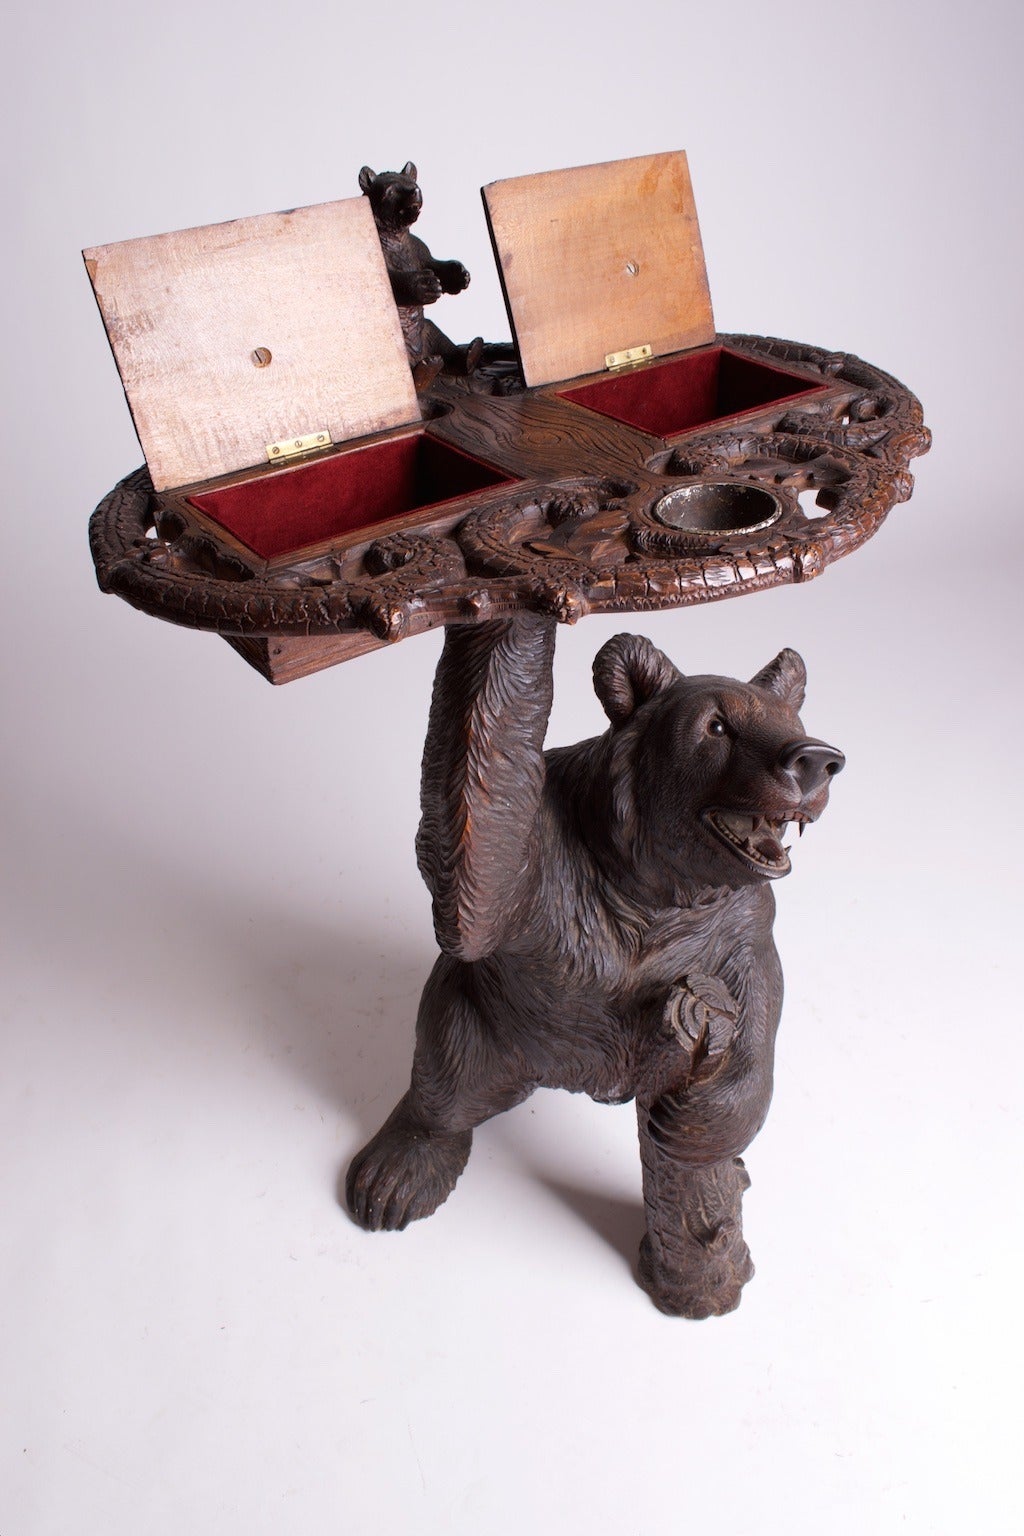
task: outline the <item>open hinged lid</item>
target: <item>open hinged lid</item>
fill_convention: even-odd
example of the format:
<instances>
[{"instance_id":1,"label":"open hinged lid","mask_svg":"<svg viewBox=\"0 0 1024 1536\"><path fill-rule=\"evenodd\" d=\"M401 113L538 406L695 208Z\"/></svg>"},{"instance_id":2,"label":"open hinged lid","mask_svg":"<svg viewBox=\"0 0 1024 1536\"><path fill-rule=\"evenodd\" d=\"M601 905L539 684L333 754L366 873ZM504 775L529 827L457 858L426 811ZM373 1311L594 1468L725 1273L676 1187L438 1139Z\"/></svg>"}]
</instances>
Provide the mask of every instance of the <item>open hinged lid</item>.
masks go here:
<instances>
[{"instance_id":1,"label":"open hinged lid","mask_svg":"<svg viewBox=\"0 0 1024 1536\"><path fill-rule=\"evenodd\" d=\"M685 152L679 151L495 182L481 189L526 385L532 386L561 381L624 363L669 354L713 341L715 332L702 247Z\"/></svg>"},{"instance_id":2,"label":"open hinged lid","mask_svg":"<svg viewBox=\"0 0 1024 1536\"><path fill-rule=\"evenodd\" d=\"M154 486L158 490L210 479L283 457L296 440L326 438L335 443L421 420L395 303L368 199L360 197L91 248L83 253Z\"/></svg>"}]
</instances>

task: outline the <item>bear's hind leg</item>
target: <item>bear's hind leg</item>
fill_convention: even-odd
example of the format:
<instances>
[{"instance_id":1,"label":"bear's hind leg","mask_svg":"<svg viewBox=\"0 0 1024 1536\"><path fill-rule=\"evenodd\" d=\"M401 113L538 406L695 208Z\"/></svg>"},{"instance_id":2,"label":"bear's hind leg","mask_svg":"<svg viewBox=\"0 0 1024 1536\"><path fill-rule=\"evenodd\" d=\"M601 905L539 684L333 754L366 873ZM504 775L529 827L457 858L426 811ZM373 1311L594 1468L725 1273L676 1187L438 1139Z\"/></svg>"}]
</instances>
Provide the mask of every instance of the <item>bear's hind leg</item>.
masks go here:
<instances>
[{"instance_id":1,"label":"bear's hind leg","mask_svg":"<svg viewBox=\"0 0 1024 1536\"><path fill-rule=\"evenodd\" d=\"M469 969L444 956L436 964L423 992L417 1024L417 1041L410 1089L380 1130L353 1160L346 1181L346 1201L355 1220L369 1230L400 1230L414 1220L429 1216L447 1199L468 1162L474 1127L526 1098L535 1086L499 1051L464 987Z\"/></svg>"},{"instance_id":2,"label":"bear's hind leg","mask_svg":"<svg viewBox=\"0 0 1024 1536\"><path fill-rule=\"evenodd\" d=\"M349 1209L359 1224L370 1230L402 1230L410 1221L431 1215L448 1197L468 1161L472 1140L472 1129L452 1133L429 1128L417 1110L412 1090L399 1103L387 1121L351 1163L346 1182L346 1198Z\"/></svg>"},{"instance_id":3,"label":"bear's hind leg","mask_svg":"<svg viewBox=\"0 0 1024 1536\"><path fill-rule=\"evenodd\" d=\"M753 1276L754 1269L741 1227L741 1199L751 1180L739 1155L703 1165L684 1164L657 1143L647 1129L647 1108L638 1103L644 1196L647 1231L640 1246L638 1280L659 1309L667 1314L696 1319L727 1313L739 1305L743 1285Z\"/></svg>"}]
</instances>

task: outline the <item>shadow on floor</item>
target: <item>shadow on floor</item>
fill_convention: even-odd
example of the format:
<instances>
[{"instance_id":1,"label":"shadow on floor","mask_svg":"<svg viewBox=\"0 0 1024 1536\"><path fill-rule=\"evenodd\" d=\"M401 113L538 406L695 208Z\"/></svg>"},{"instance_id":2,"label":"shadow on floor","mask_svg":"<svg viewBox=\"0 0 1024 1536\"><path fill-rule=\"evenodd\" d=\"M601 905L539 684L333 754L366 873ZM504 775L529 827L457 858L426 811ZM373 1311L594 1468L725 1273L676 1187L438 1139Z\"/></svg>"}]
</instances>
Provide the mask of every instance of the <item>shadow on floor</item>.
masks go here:
<instances>
[{"instance_id":1,"label":"shadow on floor","mask_svg":"<svg viewBox=\"0 0 1024 1536\"><path fill-rule=\"evenodd\" d=\"M428 923L409 945L395 942L399 925L380 920L340 890L335 910L322 918L240 883L240 870L209 862L197 867L166 832L132 840L132 825L76 802L71 792L63 802L48 798L44 818L34 823L31 794L20 826L22 858L6 867L12 897L7 938L28 974L60 977L46 1003L46 1024L69 1071L82 1050L123 1057L125 1032L151 1038L165 1071L208 1076L212 1061L227 1076L244 1069L253 1046L308 1092L348 1118L352 1133L339 1169L380 1126L408 1085L418 998L436 955ZM551 1176L511 1137L506 1141L527 1177L545 1187L631 1266L643 1225L642 1207Z\"/></svg>"}]
</instances>

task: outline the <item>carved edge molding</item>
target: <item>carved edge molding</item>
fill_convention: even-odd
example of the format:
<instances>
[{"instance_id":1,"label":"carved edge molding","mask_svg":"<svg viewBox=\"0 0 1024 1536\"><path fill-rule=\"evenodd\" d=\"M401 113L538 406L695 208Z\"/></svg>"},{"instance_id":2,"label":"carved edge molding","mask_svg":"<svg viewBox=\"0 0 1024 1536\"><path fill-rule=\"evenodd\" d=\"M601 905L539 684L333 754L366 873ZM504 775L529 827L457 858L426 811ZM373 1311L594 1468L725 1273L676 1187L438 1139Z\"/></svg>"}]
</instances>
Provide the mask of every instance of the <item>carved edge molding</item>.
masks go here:
<instances>
[{"instance_id":1,"label":"carved edge molding","mask_svg":"<svg viewBox=\"0 0 1024 1536\"><path fill-rule=\"evenodd\" d=\"M101 501L90 522L90 542L99 585L143 611L185 626L235 636L316 635L361 631L390 642L444 624L483 621L525 609L569 623L588 613L652 611L732 596L811 578L867 540L914 487L908 464L931 446L919 401L893 377L852 355L773 338L724 334L718 342L765 361L803 365L841 393L779 406L757 418L682 434L631 481L598 473L567 475L549 486L518 487L507 499L468 514L450 533L382 532L365 548L357 568L327 556L266 571L196 530L167 524L157 531L153 490L145 468L126 477ZM650 508L668 490L710 477L769 486L784 496L785 512L777 524L757 535L719 537L705 551L672 547L671 535L652 527ZM795 498L813 490L820 509L808 515Z\"/></svg>"}]
</instances>

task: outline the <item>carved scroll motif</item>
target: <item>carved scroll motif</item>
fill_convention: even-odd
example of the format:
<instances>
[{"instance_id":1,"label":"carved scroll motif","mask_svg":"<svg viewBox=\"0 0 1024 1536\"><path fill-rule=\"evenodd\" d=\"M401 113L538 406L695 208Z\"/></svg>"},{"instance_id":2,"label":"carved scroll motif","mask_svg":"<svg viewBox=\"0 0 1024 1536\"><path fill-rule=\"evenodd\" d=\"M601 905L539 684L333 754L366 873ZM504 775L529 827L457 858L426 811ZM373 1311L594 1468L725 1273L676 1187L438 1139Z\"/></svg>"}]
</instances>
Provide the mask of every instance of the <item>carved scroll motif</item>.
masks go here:
<instances>
[{"instance_id":1,"label":"carved scroll motif","mask_svg":"<svg viewBox=\"0 0 1024 1536\"><path fill-rule=\"evenodd\" d=\"M865 541L912 489L909 461L930 445L918 400L892 377L852 356L772 338L721 336L720 342L754 359L811 368L842 393L780 406L747 423L684 433L642 461L643 435L563 404L554 396L525 397L524 407L475 395L467 382L445 378L445 432L464 445L477 432L488 436L488 412L494 411L502 463L559 465L562 474L526 480L512 495L474 511L446 531L370 536L361 554L350 543L338 556L280 564L271 569L217 544L209 529L167 523L155 537L153 496L144 470L128 477L106 497L92 518L90 537L100 586L148 612L184 625L231 635L319 635L363 630L392 642L444 623L487 621L525 609L569 622L590 612L651 611L729 596L812 577ZM650 510L667 489L709 477L775 487L787 502L784 518L764 534L714 538L707 549L681 548ZM807 489L817 492L819 516L807 517L794 499ZM403 539L400 557L379 557L393 538Z\"/></svg>"}]
</instances>

